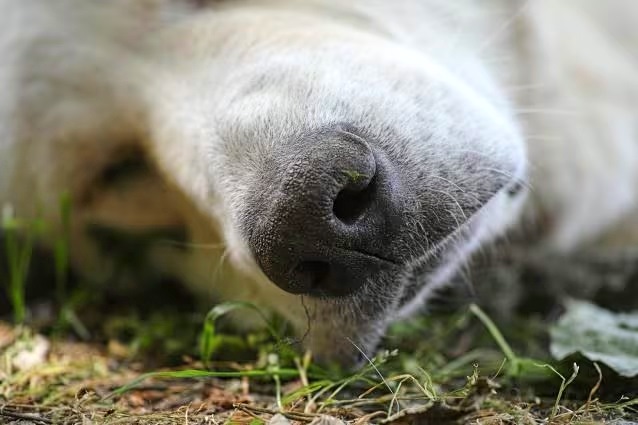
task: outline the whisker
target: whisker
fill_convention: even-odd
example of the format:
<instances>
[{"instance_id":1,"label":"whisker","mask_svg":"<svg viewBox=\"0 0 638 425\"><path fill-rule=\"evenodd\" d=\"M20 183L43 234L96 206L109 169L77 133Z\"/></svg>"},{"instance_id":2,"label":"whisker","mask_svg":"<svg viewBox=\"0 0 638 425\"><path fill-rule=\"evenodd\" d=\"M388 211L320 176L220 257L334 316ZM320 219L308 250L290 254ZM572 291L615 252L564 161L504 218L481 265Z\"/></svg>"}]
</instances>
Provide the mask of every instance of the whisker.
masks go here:
<instances>
[{"instance_id":1,"label":"whisker","mask_svg":"<svg viewBox=\"0 0 638 425\"><path fill-rule=\"evenodd\" d=\"M529 91L538 90L542 89L547 88L547 84L537 83L539 84L526 84L507 86L508 85L503 86L503 89L511 93L523 91Z\"/></svg>"},{"instance_id":2,"label":"whisker","mask_svg":"<svg viewBox=\"0 0 638 425\"><path fill-rule=\"evenodd\" d=\"M225 265L226 260L230 252L228 248L225 248L218 262L214 268L211 272L211 282L212 280L211 286L213 287L217 285L221 277L223 268Z\"/></svg>"},{"instance_id":3,"label":"whisker","mask_svg":"<svg viewBox=\"0 0 638 425\"><path fill-rule=\"evenodd\" d=\"M344 337L355 347L371 366L373 368L389 391L392 394L396 396L396 394L390 386L375 364L357 344L348 337ZM397 411L400 411L400 407L401 406L397 405Z\"/></svg>"},{"instance_id":4,"label":"whisker","mask_svg":"<svg viewBox=\"0 0 638 425\"><path fill-rule=\"evenodd\" d=\"M161 239L157 243L176 246L189 248L204 249L211 249L211 250L224 248L227 245L224 243L210 243L212 244L201 243L185 242L168 239Z\"/></svg>"},{"instance_id":5,"label":"whisker","mask_svg":"<svg viewBox=\"0 0 638 425\"><path fill-rule=\"evenodd\" d=\"M444 181L455 187L460 191L465 194L471 196L475 202L479 204L481 203L479 199L470 193L469 193L457 184L450 180L437 175L433 175L429 177L433 177Z\"/></svg>"},{"instance_id":6,"label":"whisker","mask_svg":"<svg viewBox=\"0 0 638 425\"><path fill-rule=\"evenodd\" d=\"M564 138L564 137L556 135L552 136L553 135L544 135L526 134L524 137L529 140L551 141L559 142L565 139Z\"/></svg>"},{"instance_id":7,"label":"whisker","mask_svg":"<svg viewBox=\"0 0 638 425\"><path fill-rule=\"evenodd\" d=\"M508 34L508 32L518 18L522 16L527 10L531 3L531 0L526 0L521 7L520 7L499 27L480 44L477 50L477 55L482 53L496 43L497 40L501 37Z\"/></svg>"},{"instance_id":8,"label":"whisker","mask_svg":"<svg viewBox=\"0 0 638 425\"><path fill-rule=\"evenodd\" d=\"M465 221L468 219L463 209L458 201L454 196L447 192L434 189L430 188L427 188L429 191L442 194L450 198L455 204L458 208L461 214ZM458 220L454 214L453 214L448 210L451 214L454 219L458 222Z\"/></svg>"},{"instance_id":9,"label":"whisker","mask_svg":"<svg viewBox=\"0 0 638 425\"><path fill-rule=\"evenodd\" d=\"M567 110L553 109L531 108L518 108L512 111L517 115L545 115L543 114L552 115L556 115L579 116L580 112L576 110Z\"/></svg>"},{"instance_id":10,"label":"whisker","mask_svg":"<svg viewBox=\"0 0 638 425\"><path fill-rule=\"evenodd\" d=\"M521 179L520 177L515 176L509 172L500 169L489 167L482 167L477 169L481 170L490 171L495 173L500 174L510 179L515 180L526 188L530 190L534 190L533 186L530 182L525 179Z\"/></svg>"}]
</instances>

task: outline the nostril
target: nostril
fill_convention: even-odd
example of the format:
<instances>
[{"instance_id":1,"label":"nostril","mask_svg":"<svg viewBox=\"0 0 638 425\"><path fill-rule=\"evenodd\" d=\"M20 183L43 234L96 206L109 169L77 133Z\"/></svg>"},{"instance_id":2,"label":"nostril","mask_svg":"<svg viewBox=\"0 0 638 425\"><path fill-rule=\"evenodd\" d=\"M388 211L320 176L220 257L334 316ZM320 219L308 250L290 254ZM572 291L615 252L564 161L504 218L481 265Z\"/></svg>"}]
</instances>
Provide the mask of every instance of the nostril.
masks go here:
<instances>
[{"instance_id":1,"label":"nostril","mask_svg":"<svg viewBox=\"0 0 638 425\"><path fill-rule=\"evenodd\" d=\"M349 126L339 124L336 128L322 128L317 131L290 139L290 144L279 143L273 148L275 157L284 159L262 164L268 177L247 192L245 203L248 208L241 214L241 230L256 261L267 278L286 292L293 294L305 294L317 297L346 297L356 292L381 270L387 268L381 256L386 250L378 245L394 241L392 230L400 228L401 220L392 189L399 186L394 184L395 174L390 162L383 151L370 146L366 140L341 128Z\"/></svg>"},{"instance_id":2,"label":"nostril","mask_svg":"<svg viewBox=\"0 0 638 425\"><path fill-rule=\"evenodd\" d=\"M358 189L354 189L350 187L345 188L339 192L334 202L333 209L333 214L342 222L349 225L355 223L365 212L371 205L373 201L376 188L376 175L365 187Z\"/></svg>"},{"instance_id":3,"label":"nostril","mask_svg":"<svg viewBox=\"0 0 638 425\"><path fill-rule=\"evenodd\" d=\"M313 289L322 288L325 284L330 274L330 266L328 263L320 261L302 261L297 265L293 271L294 280L296 280L298 284L305 293Z\"/></svg>"}]
</instances>

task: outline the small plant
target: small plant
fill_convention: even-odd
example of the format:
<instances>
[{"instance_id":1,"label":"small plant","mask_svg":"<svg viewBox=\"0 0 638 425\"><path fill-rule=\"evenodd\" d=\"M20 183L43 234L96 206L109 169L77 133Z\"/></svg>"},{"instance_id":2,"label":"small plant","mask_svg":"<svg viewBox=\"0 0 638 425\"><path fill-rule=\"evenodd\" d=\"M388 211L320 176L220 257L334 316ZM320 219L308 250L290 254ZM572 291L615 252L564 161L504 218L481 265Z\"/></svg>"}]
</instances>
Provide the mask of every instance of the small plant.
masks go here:
<instances>
[{"instance_id":1,"label":"small plant","mask_svg":"<svg viewBox=\"0 0 638 425\"><path fill-rule=\"evenodd\" d=\"M66 326L70 326L78 336L85 340L89 340L90 334L76 313L75 308L83 298L81 293L68 294L68 289L70 269L71 219L71 213L72 199L67 191L60 196L59 204L60 226L60 230L55 236L53 247L53 251L55 271L55 277L56 299L59 310L59 314L58 321L55 328L57 332L62 332Z\"/></svg>"},{"instance_id":2,"label":"small plant","mask_svg":"<svg viewBox=\"0 0 638 425\"><path fill-rule=\"evenodd\" d=\"M3 208L0 229L4 238L4 248L7 266L7 275L1 278L6 279L8 296L13 310L13 322L20 324L24 323L27 314L26 299L26 285L34 247L39 240L46 236L47 232L51 230L42 218L28 219L17 217L11 205L7 205ZM69 297L67 290L70 266L69 259L69 253L71 226L71 199L68 193L63 193L60 198L60 232L56 234L53 244L53 253L55 272L56 301L60 310L58 323L55 327L59 330L66 325L70 325L82 339L88 339L88 332L75 313L72 303L79 297Z\"/></svg>"},{"instance_id":3,"label":"small plant","mask_svg":"<svg viewBox=\"0 0 638 425\"><path fill-rule=\"evenodd\" d=\"M25 220L16 218L12 207L8 205L3 208L1 225L5 246L8 276L6 276L7 282L7 292L13 311L13 318L15 323L20 324L24 323L27 314L26 303L26 285L31 258L35 241L44 231L44 223L41 219Z\"/></svg>"},{"instance_id":4,"label":"small plant","mask_svg":"<svg viewBox=\"0 0 638 425\"><path fill-rule=\"evenodd\" d=\"M71 226L71 199L68 192L63 194L60 199L60 205L61 231L60 235L56 238L54 246L55 272L56 293L58 303L61 307L65 304L67 297L66 293L69 275L69 253Z\"/></svg>"},{"instance_id":5,"label":"small plant","mask_svg":"<svg viewBox=\"0 0 638 425\"><path fill-rule=\"evenodd\" d=\"M516 378L532 380L539 379L545 379L551 376L547 371L547 365L542 361L516 355L496 325L484 311L475 304L471 304L469 308L470 312L476 316L482 323L501 350L505 357L506 364L504 370L506 376L510 378Z\"/></svg>"},{"instance_id":6,"label":"small plant","mask_svg":"<svg viewBox=\"0 0 638 425\"><path fill-rule=\"evenodd\" d=\"M233 311L243 309L257 314L264 322L268 331L273 338L278 341L280 340L278 333L264 314L258 307L251 303L239 301L232 301L219 304L212 308L205 317L199 343L200 356L205 366L209 368L209 363L212 356L222 343L222 337L216 331L216 321L221 317Z\"/></svg>"}]
</instances>

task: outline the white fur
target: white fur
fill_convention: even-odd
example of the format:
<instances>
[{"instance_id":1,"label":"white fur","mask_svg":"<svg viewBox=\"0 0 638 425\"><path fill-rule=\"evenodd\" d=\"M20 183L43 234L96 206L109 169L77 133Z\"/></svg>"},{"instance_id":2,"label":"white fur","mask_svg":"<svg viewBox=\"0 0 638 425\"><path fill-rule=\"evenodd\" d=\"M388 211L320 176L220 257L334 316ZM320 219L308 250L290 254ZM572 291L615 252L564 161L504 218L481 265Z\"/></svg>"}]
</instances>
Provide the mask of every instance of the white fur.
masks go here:
<instances>
[{"instance_id":1,"label":"white fur","mask_svg":"<svg viewBox=\"0 0 638 425\"><path fill-rule=\"evenodd\" d=\"M569 252L600 240L613 244L638 242L638 188L638 32L628 14L632 0L601 2L536 0L525 3L493 0L488 2L429 0L360 0L355 2L291 0L221 2L210 10L194 9L178 1L94 2L83 0L0 0L0 87L0 203L12 205L20 217L41 215L51 223L59 222L57 206L60 193L69 190L75 201L89 193L96 174L112 160L114 153L130 144L143 147L159 170L157 175L118 194L99 194L88 204L77 204L72 216L73 264L90 276L110 270L85 234L85 224L95 221L132 229L155 225L186 225L195 244L218 244L184 253L164 245L152 251L158 268L181 276L195 290L226 299L248 299L273 307L303 330L306 318L299 299L274 287L258 269L238 229L238 213L253 182L261 177L252 167L275 142L268 138L291 131L285 120L318 124L339 119L338 109L328 107L335 97L350 95L360 114L370 113L379 98L387 99L386 109L375 118L401 122L405 137L415 137L423 130L409 117L426 107L435 133L458 126L460 132L485 134L477 150L514 165L513 179L529 174L531 192L526 202L498 195L472 219L473 236L454 250L428 286L402 313L417 309L435 286L443 285L472 252L509 228L537 223L542 248ZM293 119L296 110L307 107L290 102L300 95L292 85L242 98L248 77L271 67L275 69L305 69L324 85L314 96L316 106ZM406 93L425 90L419 76L427 76L433 88L441 87L463 100L468 113L448 115L445 98L422 105L392 95L392 84L404 84ZM262 128L261 116L271 116L276 125L253 145L220 142L237 136L237 128ZM445 161L447 153L467 148L462 140L415 148L421 155ZM325 335L317 335L319 350L328 350ZM378 83L357 86L357 78ZM312 47L328 45L318 55ZM288 48L295 54L281 56ZM521 127L525 145L519 141Z\"/></svg>"}]
</instances>

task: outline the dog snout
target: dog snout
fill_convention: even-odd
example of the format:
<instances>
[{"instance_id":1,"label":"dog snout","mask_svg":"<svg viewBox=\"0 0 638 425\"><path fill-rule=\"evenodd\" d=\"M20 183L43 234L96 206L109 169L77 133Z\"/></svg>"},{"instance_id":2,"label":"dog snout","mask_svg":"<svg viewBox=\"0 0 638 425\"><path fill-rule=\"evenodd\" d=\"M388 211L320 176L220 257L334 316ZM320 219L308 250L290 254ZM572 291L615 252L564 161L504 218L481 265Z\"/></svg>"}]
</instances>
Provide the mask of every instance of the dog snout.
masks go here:
<instances>
[{"instance_id":1,"label":"dog snout","mask_svg":"<svg viewBox=\"0 0 638 425\"><path fill-rule=\"evenodd\" d=\"M249 242L255 257L263 271L276 285L290 293L323 296L344 296L364 286L370 277L394 265L387 251L399 214L397 193L393 190L387 164L378 157L368 143L356 135L343 131L319 133L294 144L287 156L291 160L279 168L275 190L265 190L259 203L262 207L258 213Z\"/></svg>"}]
</instances>

